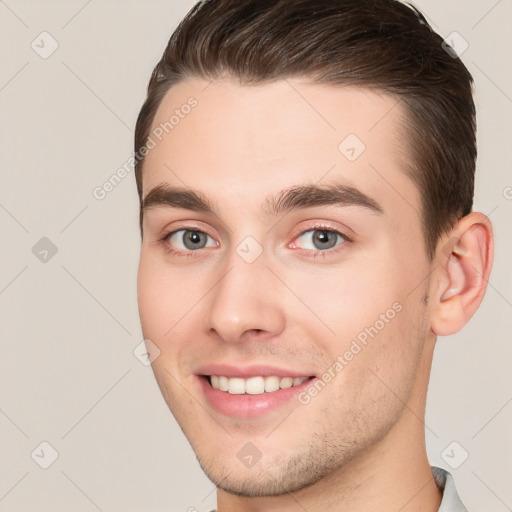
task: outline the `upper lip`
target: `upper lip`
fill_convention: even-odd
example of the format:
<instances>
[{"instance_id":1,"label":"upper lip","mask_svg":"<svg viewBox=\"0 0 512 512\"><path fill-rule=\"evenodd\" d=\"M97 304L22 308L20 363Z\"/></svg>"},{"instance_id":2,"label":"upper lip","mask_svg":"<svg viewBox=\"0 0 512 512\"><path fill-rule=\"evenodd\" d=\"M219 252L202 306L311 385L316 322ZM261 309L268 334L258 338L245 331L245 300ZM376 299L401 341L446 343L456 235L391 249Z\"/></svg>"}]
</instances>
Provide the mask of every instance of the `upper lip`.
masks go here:
<instances>
[{"instance_id":1,"label":"upper lip","mask_svg":"<svg viewBox=\"0 0 512 512\"><path fill-rule=\"evenodd\" d=\"M304 377L309 377L314 376L313 372L288 369L270 365L262 364L246 366L237 366L226 364L214 363L199 367L196 372L197 375L203 375L212 376L210 375L242 378L246 379L251 377L260 376L266 377L270 376L299 378Z\"/></svg>"}]
</instances>

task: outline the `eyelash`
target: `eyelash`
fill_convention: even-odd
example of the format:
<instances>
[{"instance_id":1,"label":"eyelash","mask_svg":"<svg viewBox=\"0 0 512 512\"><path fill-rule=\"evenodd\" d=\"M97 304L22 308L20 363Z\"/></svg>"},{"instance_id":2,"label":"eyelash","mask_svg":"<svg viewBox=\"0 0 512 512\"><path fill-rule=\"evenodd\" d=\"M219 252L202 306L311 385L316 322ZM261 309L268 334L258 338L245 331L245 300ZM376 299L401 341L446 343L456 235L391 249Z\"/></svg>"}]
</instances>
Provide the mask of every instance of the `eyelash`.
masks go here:
<instances>
[{"instance_id":1,"label":"eyelash","mask_svg":"<svg viewBox=\"0 0 512 512\"><path fill-rule=\"evenodd\" d=\"M314 251L306 249L295 249L300 251L304 251L309 254L309 257L315 258L319 257L324 258L328 255L336 254L342 250L341 247L346 243L353 242L350 238L342 232L329 226L319 224L315 224L303 230L294 237L294 240L299 238L306 233L310 231L326 231L334 233L340 236L344 241L340 243L333 248L321 251L319 250ZM172 235L179 231L185 230L190 231L195 231L209 235L204 231L188 226L179 226L178 228L165 234L165 235L157 241L164 247L168 254L172 254L178 256L187 258L200 256L200 250L195 250L183 251L174 249L173 247L169 245L168 240Z\"/></svg>"}]
</instances>

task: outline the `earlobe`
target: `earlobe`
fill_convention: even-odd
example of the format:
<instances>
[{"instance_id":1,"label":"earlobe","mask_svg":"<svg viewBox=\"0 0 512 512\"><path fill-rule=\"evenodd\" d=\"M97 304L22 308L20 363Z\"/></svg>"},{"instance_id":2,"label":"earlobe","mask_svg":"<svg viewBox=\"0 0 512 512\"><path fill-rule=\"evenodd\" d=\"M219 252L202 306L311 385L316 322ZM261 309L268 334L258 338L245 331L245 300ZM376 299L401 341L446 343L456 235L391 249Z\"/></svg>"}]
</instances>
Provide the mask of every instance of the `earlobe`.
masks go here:
<instances>
[{"instance_id":1,"label":"earlobe","mask_svg":"<svg viewBox=\"0 0 512 512\"><path fill-rule=\"evenodd\" d=\"M476 311L484 297L493 259L493 236L491 224L487 217L479 213L472 213L459 221L440 245L446 250L440 250L436 257L439 277L436 281L435 291L431 292L432 303L431 328L435 334L444 336L456 333L466 324Z\"/></svg>"}]
</instances>

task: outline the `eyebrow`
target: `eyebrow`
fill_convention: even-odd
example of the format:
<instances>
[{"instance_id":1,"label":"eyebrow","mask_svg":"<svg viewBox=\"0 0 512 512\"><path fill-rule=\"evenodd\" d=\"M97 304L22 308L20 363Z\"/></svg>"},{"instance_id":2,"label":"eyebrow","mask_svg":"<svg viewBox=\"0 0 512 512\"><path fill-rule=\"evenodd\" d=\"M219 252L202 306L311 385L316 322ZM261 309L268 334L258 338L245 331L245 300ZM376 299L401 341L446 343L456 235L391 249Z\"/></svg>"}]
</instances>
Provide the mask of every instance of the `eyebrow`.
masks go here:
<instances>
[{"instance_id":1,"label":"eyebrow","mask_svg":"<svg viewBox=\"0 0 512 512\"><path fill-rule=\"evenodd\" d=\"M146 210L151 208L165 206L167 207L180 208L207 213L215 213L215 208L212 202L202 193L189 189L174 187L164 184L160 184L150 190L141 203L141 210Z\"/></svg>"},{"instance_id":2,"label":"eyebrow","mask_svg":"<svg viewBox=\"0 0 512 512\"><path fill-rule=\"evenodd\" d=\"M268 197L265 202L264 211L270 215L276 215L294 210L318 206L332 205L345 207L348 206L356 206L368 209L376 213L383 214L384 210L379 203L353 186L342 183L337 183L332 185L320 185L316 184L308 185L299 185L284 190L276 196Z\"/></svg>"},{"instance_id":3,"label":"eyebrow","mask_svg":"<svg viewBox=\"0 0 512 512\"><path fill-rule=\"evenodd\" d=\"M384 214L382 206L375 200L354 187L343 183L337 183L332 185L320 185L316 184L295 186L285 189L275 196L268 196L263 205L263 212L268 215L276 216L290 211L318 206L332 205L344 207L349 206L356 206L368 209L375 213ZM215 214L216 208L214 203L205 195L200 192L185 188L170 186L166 184L160 184L151 189L141 203L141 213L151 208L158 207L164 207L181 208L204 213Z\"/></svg>"}]
</instances>

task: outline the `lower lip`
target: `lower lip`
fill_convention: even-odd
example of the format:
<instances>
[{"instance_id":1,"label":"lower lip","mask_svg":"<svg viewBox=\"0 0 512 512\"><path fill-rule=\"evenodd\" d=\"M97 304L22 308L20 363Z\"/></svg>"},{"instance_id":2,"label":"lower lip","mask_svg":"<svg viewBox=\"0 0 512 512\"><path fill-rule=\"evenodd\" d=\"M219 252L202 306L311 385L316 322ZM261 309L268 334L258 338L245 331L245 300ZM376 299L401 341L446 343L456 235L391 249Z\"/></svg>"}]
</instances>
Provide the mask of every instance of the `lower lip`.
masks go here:
<instances>
[{"instance_id":1,"label":"lower lip","mask_svg":"<svg viewBox=\"0 0 512 512\"><path fill-rule=\"evenodd\" d=\"M242 418L250 418L262 416L295 400L298 394L311 384L315 378L310 378L299 385L284 389L280 389L274 392L268 392L256 395L246 394L233 394L213 388L210 383L208 377L199 376L199 385L207 400L215 410L227 416Z\"/></svg>"}]
</instances>

